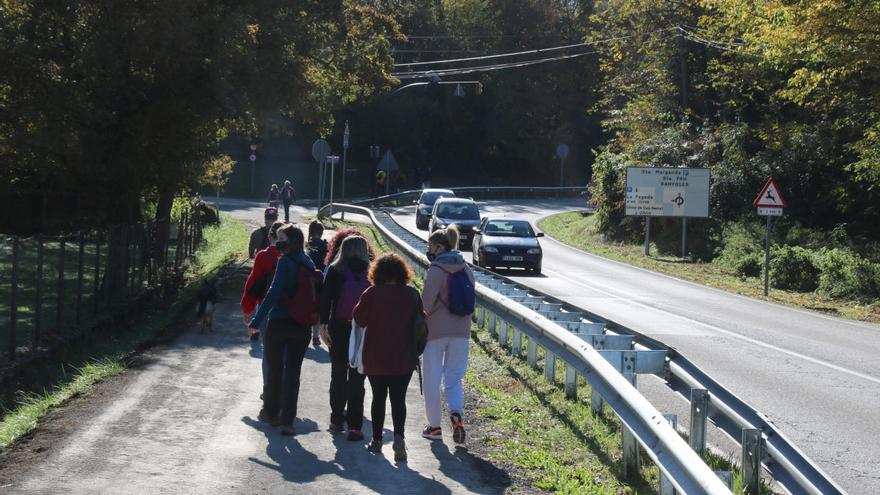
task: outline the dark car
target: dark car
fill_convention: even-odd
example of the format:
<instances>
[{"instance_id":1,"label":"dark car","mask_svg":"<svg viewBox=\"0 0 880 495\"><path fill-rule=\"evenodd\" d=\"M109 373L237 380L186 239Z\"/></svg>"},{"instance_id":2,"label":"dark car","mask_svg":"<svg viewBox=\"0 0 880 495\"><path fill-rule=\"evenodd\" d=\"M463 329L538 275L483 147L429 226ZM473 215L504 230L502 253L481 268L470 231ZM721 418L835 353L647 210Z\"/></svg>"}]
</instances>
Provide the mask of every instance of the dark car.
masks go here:
<instances>
[{"instance_id":1,"label":"dark car","mask_svg":"<svg viewBox=\"0 0 880 495\"><path fill-rule=\"evenodd\" d=\"M460 235L459 248L464 250L470 249L470 245L473 238L473 229L479 225L480 221L480 214L479 209L475 202L471 199L459 198L440 198L435 203L429 223L429 231L431 232L454 224L458 228Z\"/></svg>"},{"instance_id":2,"label":"dark car","mask_svg":"<svg viewBox=\"0 0 880 495\"><path fill-rule=\"evenodd\" d=\"M429 223L434 205L438 199L448 197L455 197L455 193L447 189L424 189L421 194L417 202L416 217L416 225L418 229L424 230L428 228Z\"/></svg>"},{"instance_id":3,"label":"dark car","mask_svg":"<svg viewBox=\"0 0 880 495\"><path fill-rule=\"evenodd\" d=\"M536 274L540 274L542 263L542 250L537 238L543 236L542 232L536 233L528 221L524 220L501 218L484 218L475 233L473 241L473 260L476 265L484 268L491 267L524 268Z\"/></svg>"}]
</instances>

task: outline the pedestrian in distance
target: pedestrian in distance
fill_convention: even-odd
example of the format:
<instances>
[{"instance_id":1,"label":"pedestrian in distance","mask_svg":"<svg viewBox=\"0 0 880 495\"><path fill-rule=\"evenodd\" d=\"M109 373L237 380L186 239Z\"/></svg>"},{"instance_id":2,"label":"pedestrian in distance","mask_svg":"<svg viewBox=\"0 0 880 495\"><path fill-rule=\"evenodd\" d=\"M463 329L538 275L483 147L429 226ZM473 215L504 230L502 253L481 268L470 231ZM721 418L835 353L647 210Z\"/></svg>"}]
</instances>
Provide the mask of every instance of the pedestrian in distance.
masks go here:
<instances>
[{"instance_id":1,"label":"pedestrian in distance","mask_svg":"<svg viewBox=\"0 0 880 495\"><path fill-rule=\"evenodd\" d=\"M269 230L272 224L278 220L278 213L277 208L269 207L264 210L264 225L254 230L250 236L248 251L248 257L253 260L255 253L268 247L269 245Z\"/></svg>"},{"instance_id":2,"label":"pedestrian in distance","mask_svg":"<svg viewBox=\"0 0 880 495\"><path fill-rule=\"evenodd\" d=\"M309 224L308 231L308 243L306 249L308 255L315 265L315 268L323 272L325 269L325 260L327 253L327 241L323 239L324 226L318 220L314 220ZM320 325L317 322L312 329L312 343L315 348L319 347L321 343L319 336Z\"/></svg>"},{"instance_id":3,"label":"pedestrian in distance","mask_svg":"<svg viewBox=\"0 0 880 495\"><path fill-rule=\"evenodd\" d=\"M268 203L270 207L278 208L281 198L281 193L277 184L272 184L269 192L268 199Z\"/></svg>"},{"instance_id":4,"label":"pedestrian in distance","mask_svg":"<svg viewBox=\"0 0 880 495\"><path fill-rule=\"evenodd\" d=\"M459 234L455 227L449 227L431 233L428 240L427 258L432 262L426 275L422 297L429 332L428 339L423 355L423 376L425 411L427 423L421 433L424 438L435 440L442 439L441 419L442 415L440 387L442 382L449 409L454 442L462 444L465 440L465 429L462 422L463 400L462 382L467 368L468 361L470 326L475 303L474 275L457 249Z\"/></svg>"},{"instance_id":5,"label":"pedestrian in distance","mask_svg":"<svg viewBox=\"0 0 880 495\"><path fill-rule=\"evenodd\" d=\"M382 448L386 398L390 399L394 434L393 447L395 461L404 462L407 458L405 441L406 391L418 361L414 331L414 322L417 315L423 316L422 304L418 292L408 285L412 279L412 271L399 255L391 253L379 257L370 266L369 279L372 286L363 293L353 312L353 318L357 325L365 327L362 361L364 373L369 379L373 395L371 414L373 433L367 448L371 453L380 453Z\"/></svg>"},{"instance_id":6,"label":"pedestrian in distance","mask_svg":"<svg viewBox=\"0 0 880 495\"><path fill-rule=\"evenodd\" d=\"M240 303L241 308L244 314L244 324L248 325L252 316L263 300L272 282L276 269L277 263L282 254L276 244L280 240L283 246L288 240L285 234L277 232L285 223L276 220L269 229L269 235L270 245L256 254L252 269L246 281ZM265 332L268 319L264 319L259 329L248 328L248 335L251 340L260 340L261 346L261 365L264 388L266 384L266 378L268 373L265 349Z\"/></svg>"},{"instance_id":7,"label":"pedestrian in distance","mask_svg":"<svg viewBox=\"0 0 880 495\"><path fill-rule=\"evenodd\" d=\"M349 365L348 353L353 311L362 294L370 285L368 274L370 259L368 242L362 236L348 236L343 241L336 258L327 268L321 299L321 335L329 349L331 363L330 400L331 412L329 430L333 433L341 433L345 429L343 425L347 423L349 441L361 441L364 437L362 431L363 420L364 382L365 377Z\"/></svg>"},{"instance_id":8,"label":"pedestrian in distance","mask_svg":"<svg viewBox=\"0 0 880 495\"><path fill-rule=\"evenodd\" d=\"M273 426L282 425L281 435L295 435L294 422L296 416L302 363L310 340L310 327L314 322L297 319L295 315L317 313L319 300L314 300L314 308L304 306L312 303L308 294L314 295L317 288L311 284L312 271L316 273L314 265L304 251L304 236L301 230L291 224L286 224L278 229L276 246L283 255L278 262L272 282L263 300L249 324L250 328L257 329L264 318L268 318L265 340L265 354L267 362L267 373L263 404L258 418Z\"/></svg>"},{"instance_id":9,"label":"pedestrian in distance","mask_svg":"<svg viewBox=\"0 0 880 495\"><path fill-rule=\"evenodd\" d=\"M285 180L283 185L281 189L281 198L284 208L285 222L289 222L289 211L290 207L296 200L296 195L295 190L289 180Z\"/></svg>"}]
</instances>

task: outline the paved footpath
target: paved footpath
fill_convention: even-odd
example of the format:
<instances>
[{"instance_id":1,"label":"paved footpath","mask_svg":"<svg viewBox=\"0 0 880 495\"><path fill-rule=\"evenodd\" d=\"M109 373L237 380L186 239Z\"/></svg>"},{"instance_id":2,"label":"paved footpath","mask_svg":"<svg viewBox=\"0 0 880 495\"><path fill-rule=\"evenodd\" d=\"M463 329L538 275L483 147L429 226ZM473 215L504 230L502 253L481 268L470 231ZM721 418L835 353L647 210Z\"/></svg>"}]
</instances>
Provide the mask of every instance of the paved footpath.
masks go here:
<instances>
[{"instance_id":1,"label":"paved footpath","mask_svg":"<svg viewBox=\"0 0 880 495\"><path fill-rule=\"evenodd\" d=\"M420 494L499 493L504 489L491 482L493 466L454 445L450 438L432 443L419 437L424 411L415 375L409 389L407 430L409 463L394 463L391 449L390 404L386 413L386 446L381 456L367 453L363 442L347 442L344 436L327 433L329 417L328 393L330 369L326 348L310 348L304 361L296 437L282 437L277 429L256 421L261 385L259 350L246 339L237 300L246 273L239 273L226 282L216 314L214 334L201 335L193 326L166 348L146 353L146 364L128 372L123 387L90 417L84 418L34 465L21 467L21 474L0 490L5 493L111 493L116 494L213 493L416 493ZM368 416L371 397L368 385L365 405ZM367 420L364 431L370 431L371 425Z\"/></svg>"}]
</instances>

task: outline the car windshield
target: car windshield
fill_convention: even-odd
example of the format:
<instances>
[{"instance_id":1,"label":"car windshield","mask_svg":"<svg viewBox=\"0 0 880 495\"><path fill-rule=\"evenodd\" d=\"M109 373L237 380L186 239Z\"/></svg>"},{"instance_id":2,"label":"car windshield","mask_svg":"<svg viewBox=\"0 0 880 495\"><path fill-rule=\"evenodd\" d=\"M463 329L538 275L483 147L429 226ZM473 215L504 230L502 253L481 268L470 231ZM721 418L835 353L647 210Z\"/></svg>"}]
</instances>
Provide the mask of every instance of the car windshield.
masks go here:
<instances>
[{"instance_id":1,"label":"car windshield","mask_svg":"<svg viewBox=\"0 0 880 495\"><path fill-rule=\"evenodd\" d=\"M440 198L444 197L448 197L452 196L448 193L442 192L430 192L422 194L419 203L431 206Z\"/></svg>"},{"instance_id":2,"label":"car windshield","mask_svg":"<svg viewBox=\"0 0 880 495\"><path fill-rule=\"evenodd\" d=\"M484 230L485 235L492 236L525 237L534 237L535 235L531 226L527 221L507 220L492 220L486 223Z\"/></svg>"},{"instance_id":3,"label":"car windshield","mask_svg":"<svg viewBox=\"0 0 880 495\"><path fill-rule=\"evenodd\" d=\"M450 203L440 205L437 214L438 217L446 219L459 220L477 220L480 218L478 209L475 204L467 203Z\"/></svg>"}]
</instances>

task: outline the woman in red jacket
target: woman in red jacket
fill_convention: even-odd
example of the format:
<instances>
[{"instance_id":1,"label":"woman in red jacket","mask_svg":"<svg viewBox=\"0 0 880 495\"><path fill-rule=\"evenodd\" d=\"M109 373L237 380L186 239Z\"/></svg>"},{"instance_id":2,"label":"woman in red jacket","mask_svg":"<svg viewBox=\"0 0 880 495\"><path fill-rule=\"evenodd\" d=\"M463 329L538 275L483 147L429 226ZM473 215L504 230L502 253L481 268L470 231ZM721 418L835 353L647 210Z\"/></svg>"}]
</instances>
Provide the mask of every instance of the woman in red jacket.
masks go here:
<instances>
[{"instance_id":1,"label":"woman in red jacket","mask_svg":"<svg viewBox=\"0 0 880 495\"><path fill-rule=\"evenodd\" d=\"M253 314L262 302L265 295L272 282L278 260L282 254L277 247L278 237L278 229L285 224L277 220L269 228L268 237L270 245L256 254L252 269L246 281L240 304L244 314L244 324L248 324ZM248 334L251 340L256 340L265 334L265 325L268 320L264 320L262 332L248 328ZM265 387L267 365L264 358L262 364L263 383ZM265 343L261 338L261 346Z\"/></svg>"},{"instance_id":2,"label":"woman in red jacket","mask_svg":"<svg viewBox=\"0 0 880 495\"><path fill-rule=\"evenodd\" d=\"M364 373L369 379L373 394L371 413L373 437L367 448L370 452L381 453L385 411L386 397L390 397L394 434L393 448L395 461L406 461L407 457L404 436L406 413L406 391L417 363L413 330L414 318L418 311L423 314L421 298L417 290L408 285L412 278L412 272L400 255L385 254L370 265L369 280L373 285L364 292L353 312L353 317L357 325L365 327L362 362Z\"/></svg>"}]
</instances>

